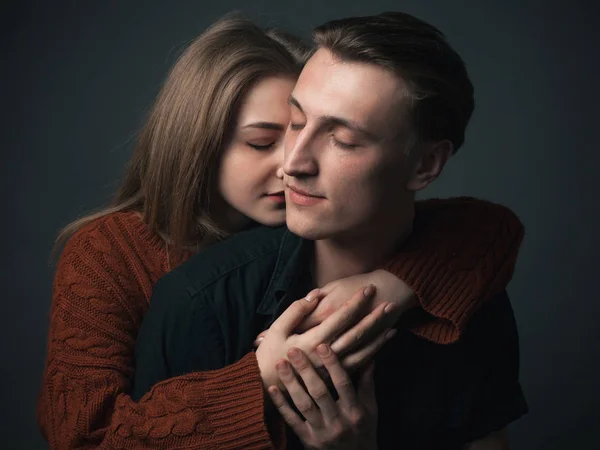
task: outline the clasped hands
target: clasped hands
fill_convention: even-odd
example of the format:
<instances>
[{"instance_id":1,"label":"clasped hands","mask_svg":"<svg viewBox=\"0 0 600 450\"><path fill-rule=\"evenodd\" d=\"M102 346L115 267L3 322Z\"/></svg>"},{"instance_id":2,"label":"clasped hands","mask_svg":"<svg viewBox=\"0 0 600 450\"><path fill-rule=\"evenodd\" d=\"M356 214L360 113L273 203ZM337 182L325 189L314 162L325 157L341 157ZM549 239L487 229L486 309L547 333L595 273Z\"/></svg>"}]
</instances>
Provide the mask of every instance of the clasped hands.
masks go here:
<instances>
[{"instance_id":1,"label":"clasped hands","mask_svg":"<svg viewBox=\"0 0 600 450\"><path fill-rule=\"evenodd\" d=\"M315 449L336 448L376 448L377 406L373 382L373 357L396 332L394 326L403 312L417 305L415 295L406 284L388 272L377 270L370 273L342 279L310 292L306 297L295 302L255 341L257 359L264 387L274 406L307 448ZM338 395L337 402L333 399L325 380L330 380ZM356 388L351 381L350 373L359 372L360 380ZM293 402L302 417L289 405L289 399Z\"/></svg>"}]
</instances>

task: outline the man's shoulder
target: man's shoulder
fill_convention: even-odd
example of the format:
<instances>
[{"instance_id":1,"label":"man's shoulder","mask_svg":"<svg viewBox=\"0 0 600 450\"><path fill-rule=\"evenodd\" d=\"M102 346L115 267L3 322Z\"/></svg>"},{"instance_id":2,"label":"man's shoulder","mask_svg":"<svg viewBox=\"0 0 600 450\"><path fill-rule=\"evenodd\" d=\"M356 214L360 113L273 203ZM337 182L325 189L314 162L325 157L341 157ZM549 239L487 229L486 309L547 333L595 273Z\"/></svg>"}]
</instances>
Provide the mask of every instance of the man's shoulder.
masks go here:
<instances>
[{"instance_id":1,"label":"man's shoulder","mask_svg":"<svg viewBox=\"0 0 600 450\"><path fill-rule=\"evenodd\" d=\"M513 374L518 379L519 361L519 338L516 319L507 291L503 291L493 297L476 312L468 324L464 333L458 341L457 346L464 357L471 365L482 367L502 367L502 371Z\"/></svg>"},{"instance_id":2,"label":"man's shoulder","mask_svg":"<svg viewBox=\"0 0 600 450\"><path fill-rule=\"evenodd\" d=\"M410 346L418 350L414 353L421 355L426 354L433 365L438 362L451 363L458 369L463 366L472 369L476 366L483 368L490 365L496 365L499 360L503 360L514 369L518 368L519 358L519 340L516 319L508 294L504 290L489 298L473 315L459 339L454 343L443 345L427 340L406 331L404 335Z\"/></svg>"},{"instance_id":3,"label":"man's shoulder","mask_svg":"<svg viewBox=\"0 0 600 450\"><path fill-rule=\"evenodd\" d=\"M288 230L285 226L273 228L261 226L257 226L248 230L238 233L227 239L202 250L166 276L179 283L185 283L189 294L193 295L222 278L233 272L248 270L259 271L263 265L265 270L275 263L282 239Z\"/></svg>"},{"instance_id":4,"label":"man's shoulder","mask_svg":"<svg viewBox=\"0 0 600 450\"><path fill-rule=\"evenodd\" d=\"M466 328L463 338L467 339L475 337L488 336L492 339L496 340L509 337L514 338L517 328L514 312L507 291L503 290L488 300L473 316Z\"/></svg>"}]
</instances>

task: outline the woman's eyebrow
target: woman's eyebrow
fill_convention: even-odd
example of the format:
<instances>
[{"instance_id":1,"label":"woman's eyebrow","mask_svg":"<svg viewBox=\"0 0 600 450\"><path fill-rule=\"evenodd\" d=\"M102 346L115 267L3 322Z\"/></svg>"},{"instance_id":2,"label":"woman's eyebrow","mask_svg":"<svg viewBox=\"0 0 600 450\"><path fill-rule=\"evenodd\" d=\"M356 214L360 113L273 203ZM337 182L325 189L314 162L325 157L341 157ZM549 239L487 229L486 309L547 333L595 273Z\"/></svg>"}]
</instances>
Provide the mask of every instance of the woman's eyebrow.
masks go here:
<instances>
[{"instance_id":1,"label":"woman's eyebrow","mask_svg":"<svg viewBox=\"0 0 600 450\"><path fill-rule=\"evenodd\" d=\"M285 126L279 123L267 122L255 122L243 126L242 129L251 128L267 129L278 130L282 130L286 127Z\"/></svg>"}]
</instances>

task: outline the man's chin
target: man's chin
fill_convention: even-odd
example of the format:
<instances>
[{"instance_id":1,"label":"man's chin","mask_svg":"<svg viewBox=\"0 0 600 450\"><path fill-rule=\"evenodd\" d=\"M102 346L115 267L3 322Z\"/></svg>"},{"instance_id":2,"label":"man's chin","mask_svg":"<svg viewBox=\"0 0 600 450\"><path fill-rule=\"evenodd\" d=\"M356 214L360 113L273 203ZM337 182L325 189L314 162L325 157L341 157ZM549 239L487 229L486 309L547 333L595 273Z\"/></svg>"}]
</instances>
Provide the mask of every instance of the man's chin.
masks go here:
<instances>
[{"instance_id":1,"label":"man's chin","mask_svg":"<svg viewBox=\"0 0 600 450\"><path fill-rule=\"evenodd\" d=\"M308 240L317 240L326 239L328 236L327 232L321 227L316 224L312 223L308 221L304 221L288 220L287 226L290 231L298 236Z\"/></svg>"}]
</instances>

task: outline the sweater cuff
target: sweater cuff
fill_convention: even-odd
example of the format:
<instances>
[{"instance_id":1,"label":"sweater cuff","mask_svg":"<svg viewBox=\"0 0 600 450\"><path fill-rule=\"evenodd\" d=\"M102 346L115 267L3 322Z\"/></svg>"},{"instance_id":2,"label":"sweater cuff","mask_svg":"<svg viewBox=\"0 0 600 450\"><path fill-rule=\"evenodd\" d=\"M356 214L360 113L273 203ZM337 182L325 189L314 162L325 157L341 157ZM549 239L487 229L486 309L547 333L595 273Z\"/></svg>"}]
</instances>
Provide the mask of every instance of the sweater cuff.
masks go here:
<instances>
[{"instance_id":1,"label":"sweater cuff","mask_svg":"<svg viewBox=\"0 0 600 450\"><path fill-rule=\"evenodd\" d=\"M474 302L464 301L471 297L470 293L472 280L452 273L452 280L444 268L445 259L438 254L421 252L416 259L391 260L380 268L394 274L408 285L416 295L422 309L421 313L416 313L412 318L410 329L414 334L439 344L449 344L457 341L461 333L461 328L471 316L477 306Z\"/></svg>"},{"instance_id":2,"label":"sweater cuff","mask_svg":"<svg viewBox=\"0 0 600 450\"><path fill-rule=\"evenodd\" d=\"M414 334L440 344L449 344L458 340L470 319L481 304L506 286L511 278L519 247L524 235L522 224L513 212L503 206L468 198L444 200L435 199L419 202L416 209L414 231L404 246L401 253L379 267L394 274L408 285L416 295L422 308L415 313L417 320L411 323L411 330Z\"/></svg>"},{"instance_id":3,"label":"sweater cuff","mask_svg":"<svg viewBox=\"0 0 600 450\"><path fill-rule=\"evenodd\" d=\"M197 402L201 409L207 413L212 431L211 443L221 449L258 449L273 448L268 430L264 418L264 389L257 362L255 352L250 352L239 361L218 371L203 372L203 383L191 383L186 388L189 403Z\"/></svg>"},{"instance_id":4,"label":"sweater cuff","mask_svg":"<svg viewBox=\"0 0 600 450\"><path fill-rule=\"evenodd\" d=\"M250 352L239 361L222 369L191 373L162 381L156 385L140 401L131 407L125 402L116 405L111 431L102 448L117 448L128 449L149 448L165 450L175 448L238 449L273 449L273 443L264 419L264 403L263 386L254 352Z\"/></svg>"}]
</instances>

